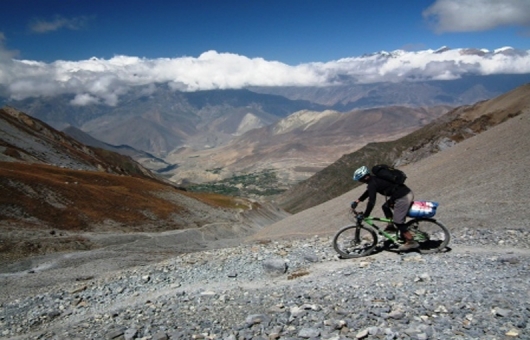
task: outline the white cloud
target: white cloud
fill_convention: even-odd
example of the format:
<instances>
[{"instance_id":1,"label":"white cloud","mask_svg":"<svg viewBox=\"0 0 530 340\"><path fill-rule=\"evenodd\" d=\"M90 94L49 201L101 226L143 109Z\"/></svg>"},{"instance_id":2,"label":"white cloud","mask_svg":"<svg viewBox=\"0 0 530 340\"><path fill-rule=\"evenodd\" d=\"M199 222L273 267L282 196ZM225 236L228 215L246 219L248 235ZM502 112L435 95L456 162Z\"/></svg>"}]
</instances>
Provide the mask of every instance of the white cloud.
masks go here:
<instances>
[{"instance_id":1,"label":"white cloud","mask_svg":"<svg viewBox=\"0 0 530 340\"><path fill-rule=\"evenodd\" d=\"M38 33L46 33L56 31L64 28L71 30L77 30L81 29L86 26L87 22L90 18L86 17L65 18L61 16L56 16L54 19L50 20L35 19L29 24L29 28L31 32Z\"/></svg>"},{"instance_id":2,"label":"white cloud","mask_svg":"<svg viewBox=\"0 0 530 340\"><path fill-rule=\"evenodd\" d=\"M79 106L83 106L93 104L97 104L99 103L99 99L89 94L77 94L74 99L69 102L73 105Z\"/></svg>"},{"instance_id":3,"label":"white cloud","mask_svg":"<svg viewBox=\"0 0 530 340\"><path fill-rule=\"evenodd\" d=\"M423 16L432 24L435 31L439 33L448 32L462 32L483 31L492 29L502 26L530 26L530 1L526 0L438 0L423 12Z\"/></svg>"},{"instance_id":4,"label":"white cloud","mask_svg":"<svg viewBox=\"0 0 530 340\"><path fill-rule=\"evenodd\" d=\"M261 58L250 58L236 54L208 51L197 57L168 58L150 59L126 56L116 56L108 60L95 58L79 61L58 61L47 63L37 61L0 58L0 93L6 93L11 99L68 94L76 95L71 103L75 105L98 103L114 106L119 102L119 98L132 87L143 86L146 93L153 91L155 84L166 83L174 89L185 91L237 88L249 86L322 86L346 82L364 83L379 82L396 82L408 80L442 80L459 78L462 74L486 75L508 73L530 73L530 51L515 50L510 48L502 48L493 51L450 49L443 52L430 50L411 52L402 51L382 52L368 56L348 58L322 63L310 63L292 66L275 61L268 61Z\"/></svg>"}]
</instances>

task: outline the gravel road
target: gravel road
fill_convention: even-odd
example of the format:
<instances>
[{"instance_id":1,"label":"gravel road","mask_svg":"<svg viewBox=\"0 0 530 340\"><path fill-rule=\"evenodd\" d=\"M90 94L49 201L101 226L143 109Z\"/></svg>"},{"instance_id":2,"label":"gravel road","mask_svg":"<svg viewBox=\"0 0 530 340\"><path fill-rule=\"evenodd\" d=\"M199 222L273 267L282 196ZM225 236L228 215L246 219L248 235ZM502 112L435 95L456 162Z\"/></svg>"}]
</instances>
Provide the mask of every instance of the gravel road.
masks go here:
<instances>
[{"instance_id":1,"label":"gravel road","mask_svg":"<svg viewBox=\"0 0 530 340\"><path fill-rule=\"evenodd\" d=\"M39 293L1 302L0 336L6 339L417 339L530 339L530 295L528 291L530 272L530 247L528 234L522 235L493 232L458 238L449 251L432 255L414 253L400 254L384 251L360 259L342 260L333 252L330 237L313 237L304 239L244 245L180 255L153 265L136 267L94 278L80 276L74 281L51 287ZM505 241L503 247L497 246L499 239Z\"/></svg>"}]
</instances>

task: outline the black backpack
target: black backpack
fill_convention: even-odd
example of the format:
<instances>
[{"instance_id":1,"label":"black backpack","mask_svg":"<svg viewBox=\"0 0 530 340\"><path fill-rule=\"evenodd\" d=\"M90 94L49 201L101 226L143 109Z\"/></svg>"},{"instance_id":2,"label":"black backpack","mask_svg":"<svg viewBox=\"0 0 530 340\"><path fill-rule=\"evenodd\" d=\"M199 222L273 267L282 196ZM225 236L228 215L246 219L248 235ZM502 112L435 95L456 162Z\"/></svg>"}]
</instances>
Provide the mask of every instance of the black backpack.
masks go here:
<instances>
[{"instance_id":1,"label":"black backpack","mask_svg":"<svg viewBox=\"0 0 530 340\"><path fill-rule=\"evenodd\" d=\"M372 167L372 172L375 176L396 184L404 184L407 177L404 172L393 167L384 164L380 164Z\"/></svg>"}]
</instances>

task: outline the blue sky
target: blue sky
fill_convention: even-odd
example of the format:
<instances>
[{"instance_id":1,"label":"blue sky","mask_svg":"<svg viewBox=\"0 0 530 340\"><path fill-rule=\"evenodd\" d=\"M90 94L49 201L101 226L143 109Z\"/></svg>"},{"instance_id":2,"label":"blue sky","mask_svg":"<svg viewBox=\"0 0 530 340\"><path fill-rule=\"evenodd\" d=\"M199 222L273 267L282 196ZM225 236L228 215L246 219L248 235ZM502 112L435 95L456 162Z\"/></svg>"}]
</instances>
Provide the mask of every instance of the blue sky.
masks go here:
<instances>
[{"instance_id":1,"label":"blue sky","mask_svg":"<svg viewBox=\"0 0 530 340\"><path fill-rule=\"evenodd\" d=\"M0 5L0 30L4 38L4 48L16 52L17 58L49 62L57 60L83 60L93 57L109 59L117 54L150 58L169 58L198 55L209 50L239 54L250 58L259 57L292 65L310 62L325 62L379 51L435 49L445 45L454 48L467 47L493 49L510 46L521 49L530 49L530 14L502 21L496 18L474 17L481 14L481 1L473 0L468 13L462 13L462 25L435 26L441 15L448 21L459 14L443 11L443 2L412 0L405 1L385 0L183 0L1 0ZM492 0L484 3L527 3L526 7L530 13L529 0ZM465 21L491 20L482 27L466 27Z\"/></svg>"},{"instance_id":2,"label":"blue sky","mask_svg":"<svg viewBox=\"0 0 530 340\"><path fill-rule=\"evenodd\" d=\"M62 94L75 94L74 105L97 103L117 105L120 97L135 86L143 86L147 92L154 90L156 84L164 83L176 90L191 91L210 89L242 88L249 86L326 86L348 81L358 83L454 79L466 74L530 73L530 0L280 0L17 0L0 0L0 97L15 99ZM393 52L385 56L367 56L380 51ZM446 45L451 49L439 54L436 49Z\"/></svg>"}]
</instances>

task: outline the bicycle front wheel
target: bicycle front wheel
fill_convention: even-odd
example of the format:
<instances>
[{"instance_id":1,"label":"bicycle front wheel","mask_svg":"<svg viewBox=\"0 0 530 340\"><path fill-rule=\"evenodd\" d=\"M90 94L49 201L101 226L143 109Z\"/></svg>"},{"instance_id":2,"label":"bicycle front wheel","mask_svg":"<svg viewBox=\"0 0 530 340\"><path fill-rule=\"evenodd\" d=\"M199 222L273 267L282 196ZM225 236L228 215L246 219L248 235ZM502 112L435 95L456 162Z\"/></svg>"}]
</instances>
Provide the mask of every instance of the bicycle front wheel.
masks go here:
<instances>
[{"instance_id":1,"label":"bicycle front wheel","mask_svg":"<svg viewBox=\"0 0 530 340\"><path fill-rule=\"evenodd\" d=\"M438 252L444 250L447 246L450 240L450 233L446 227L440 222L434 219L413 219L407 223L408 230L410 230L414 236L414 239L420 244L419 253L425 254Z\"/></svg>"},{"instance_id":2,"label":"bicycle front wheel","mask_svg":"<svg viewBox=\"0 0 530 340\"><path fill-rule=\"evenodd\" d=\"M375 248L377 244L377 234L373 229L365 226L350 225L343 228L334 236L333 243L333 247L342 258L355 258L369 255Z\"/></svg>"}]
</instances>

